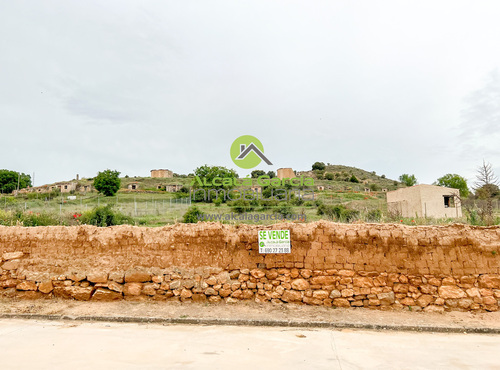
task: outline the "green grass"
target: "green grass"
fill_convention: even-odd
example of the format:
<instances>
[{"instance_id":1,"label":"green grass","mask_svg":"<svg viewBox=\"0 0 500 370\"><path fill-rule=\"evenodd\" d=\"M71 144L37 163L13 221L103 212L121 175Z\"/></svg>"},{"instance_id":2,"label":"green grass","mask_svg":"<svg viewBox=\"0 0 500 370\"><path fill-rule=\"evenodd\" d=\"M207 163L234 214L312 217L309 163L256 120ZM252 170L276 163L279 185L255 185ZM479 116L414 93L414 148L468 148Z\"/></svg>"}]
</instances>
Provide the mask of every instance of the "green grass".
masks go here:
<instances>
[{"instance_id":1,"label":"green grass","mask_svg":"<svg viewBox=\"0 0 500 370\"><path fill-rule=\"evenodd\" d=\"M83 214L99 206L112 205L114 210L132 218L134 225L157 227L180 222L190 205L188 198L182 198L180 194L156 190L156 185L179 184L189 187L191 180L187 178L154 179L148 178L122 178L122 189L114 197L105 197L95 192L84 194L77 193L73 194L29 194L16 196L0 196L0 224L14 225L21 221L26 227L46 224L79 225L79 217L74 217L75 214ZM438 220L421 218L417 219L406 219L390 216L387 212L387 206L384 192L365 192L366 184L341 181L316 180L314 184L324 184L326 191L318 191L314 188L315 200L307 200L302 204L292 202L289 209L291 213L306 215L307 222L329 218L317 214L317 202L332 206L339 205L358 211L360 217L353 221L372 222L368 216L379 209L381 214L380 221L411 225L444 224L455 222L467 223L467 218ZM381 187L386 186L390 190L394 180L384 179L367 171L341 166L331 166L327 167L345 172L351 170L361 181L365 176L365 181L376 181ZM196 203L201 212L209 214L219 214L236 213L234 208L225 203L217 207L214 203ZM263 207L258 205L250 213L275 214L283 203L279 202L276 206ZM281 221L267 220L230 220L221 222L232 224L246 223L253 224L271 224ZM129 192L126 188L130 182L139 182L139 192ZM91 184L92 180L81 179L80 184ZM70 195L77 196L75 200L67 199ZM496 217L500 216L497 209Z\"/></svg>"}]
</instances>

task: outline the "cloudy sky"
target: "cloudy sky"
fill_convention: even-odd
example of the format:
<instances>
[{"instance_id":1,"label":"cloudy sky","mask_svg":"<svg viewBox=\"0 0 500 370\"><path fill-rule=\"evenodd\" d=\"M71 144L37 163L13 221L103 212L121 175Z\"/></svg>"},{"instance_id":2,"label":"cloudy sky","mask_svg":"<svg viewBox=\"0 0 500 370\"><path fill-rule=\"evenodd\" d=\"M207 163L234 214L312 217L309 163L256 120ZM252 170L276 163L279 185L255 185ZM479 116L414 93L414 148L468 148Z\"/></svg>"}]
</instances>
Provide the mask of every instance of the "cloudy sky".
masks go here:
<instances>
[{"instance_id":1,"label":"cloudy sky","mask_svg":"<svg viewBox=\"0 0 500 370\"><path fill-rule=\"evenodd\" d=\"M415 173L420 183L431 183L446 173L458 173L472 180L478 165L486 159L500 175L500 21L499 1L274 1L270 0L130 1L22 1L0 0L0 112L1 132L0 167L35 174L35 185L80 177L91 177L107 167L131 176L147 176L152 168L167 168L179 173L189 173L202 164L221 165L237 169L229 157L230 144L241 134L259 137L273 166L262 164L259 168L267 170L282 167L306 170L316 161L355 166L394 178L403 173Z\"/></svg>"}]
</instances>

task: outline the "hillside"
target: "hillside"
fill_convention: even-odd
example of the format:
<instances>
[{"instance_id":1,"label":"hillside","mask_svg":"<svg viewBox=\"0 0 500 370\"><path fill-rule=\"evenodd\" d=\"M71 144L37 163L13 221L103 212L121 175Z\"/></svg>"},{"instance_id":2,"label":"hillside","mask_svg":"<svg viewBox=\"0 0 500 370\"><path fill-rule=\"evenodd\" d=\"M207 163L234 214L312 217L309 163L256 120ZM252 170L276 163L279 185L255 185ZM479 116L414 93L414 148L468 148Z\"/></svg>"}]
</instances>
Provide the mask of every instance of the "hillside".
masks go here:
<instances>
[{"instance_id":1,"label":"hillside","mask_svg":"<svg viewBox=\"0 0 500 370\"><path fill-rule=\"evenodd\" d=\"M372 190L379 191L383 189L390 191L405 186L395 180L386 178L385 175L377 175L375 171L371 172L359 168L341 165L334 165L328 164L324 171L298 171L297 173L304 176L309 176L316 179L316 184L325 186L325 189L330 189L336 191L349 190L362 191L366 188L371 188ZM353 175L359 180L359 183L349 181ZM325 177L329 174L333 175L333 179L328 181Z\"/></svg>"}]
</instances>

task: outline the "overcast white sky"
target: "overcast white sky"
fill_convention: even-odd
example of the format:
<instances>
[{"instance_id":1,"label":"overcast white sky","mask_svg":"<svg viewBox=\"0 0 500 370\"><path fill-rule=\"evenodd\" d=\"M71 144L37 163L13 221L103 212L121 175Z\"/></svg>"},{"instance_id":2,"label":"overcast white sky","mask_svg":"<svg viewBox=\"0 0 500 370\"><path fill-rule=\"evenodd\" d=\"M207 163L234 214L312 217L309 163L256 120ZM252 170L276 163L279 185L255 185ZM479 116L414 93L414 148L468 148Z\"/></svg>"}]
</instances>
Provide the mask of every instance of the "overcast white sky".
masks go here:
<instances>
[{"instance_id":1,"label":"overcast white sky","mask_svg":"<svg viewBox=\"0 0 500 370\"><path fill-rule=\"evenodd\" d=\"M202 164L219 165L235 168L228 150L235 137L246 134L259 137L273 166L261 165L264 170L286 167L307 171L315 161L354 166L396 179L402 173L415 173L420 183L431 183L446 173L458 173L472 180L477 166L486 159L500 176L500 1L272 1L268 0L186 1L23 1L0 0L0 112L1 132L0 167L35 174L35 185L74 178L95 176L98 171L108 168L133 176L148 176L151 168L167 168L179 173L189 173ZM240 176L249 173L238 169Z\"/></svg>"}]
</instances>

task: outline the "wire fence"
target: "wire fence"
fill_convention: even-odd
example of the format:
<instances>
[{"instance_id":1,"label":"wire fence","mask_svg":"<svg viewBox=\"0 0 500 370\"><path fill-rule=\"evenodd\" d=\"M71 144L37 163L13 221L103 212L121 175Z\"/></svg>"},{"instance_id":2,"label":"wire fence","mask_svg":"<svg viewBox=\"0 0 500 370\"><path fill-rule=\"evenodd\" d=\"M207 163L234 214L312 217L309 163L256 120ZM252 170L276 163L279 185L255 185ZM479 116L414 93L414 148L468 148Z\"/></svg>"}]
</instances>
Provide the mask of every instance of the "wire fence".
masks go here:
<instances>
[{"instance_id":1,"label":"wire fence","mask_svg":"<svg viewBox=\"0 0 500 370\"><path fill-rule=\"evenodd\" d=\"M90 210L96 207L108 205L128 216L138 217L152 215L177 214L186 210L191 204L191 200L189 197L183 198L169 198L152 196L151 198L139 197L122 196L106 197L94 195L86 196L73 196L68 194L54 198L44 197L46 198L20 200L9 197L4 197L1 199L0 208L6 211L18 211L47 212L55 214L82 213Z\"/></svg>"}]
</instances>

